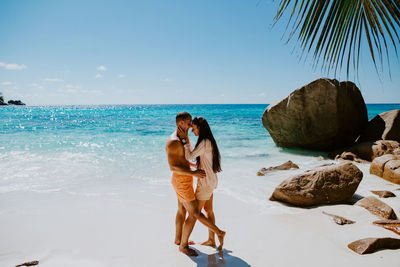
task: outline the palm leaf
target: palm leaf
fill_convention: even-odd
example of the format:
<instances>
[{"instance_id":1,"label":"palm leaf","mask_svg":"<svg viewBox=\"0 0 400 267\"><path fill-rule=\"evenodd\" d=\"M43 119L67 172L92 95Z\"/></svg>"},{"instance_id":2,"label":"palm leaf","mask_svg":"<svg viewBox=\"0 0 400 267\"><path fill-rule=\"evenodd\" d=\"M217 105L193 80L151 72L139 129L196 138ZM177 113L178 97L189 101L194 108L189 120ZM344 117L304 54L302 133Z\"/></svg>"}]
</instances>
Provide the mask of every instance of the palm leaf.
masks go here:
<instances>
[{"instance_id":1,"label":"palm leaf","mask_svg":"<svg viewBox=\"0 0 400 267\"><path fill-rule=\"evenodd\" d=\"M282 0L275 18L275 24L279 21L287 11L292 10L287 25L287 29L291 28L288 38L289 42L295 35L304 54L312 53L315 66L320 65L322 69L328 72L334 71L335 75L345 66L348 77L351 68L358 74L361 44L365 40L373 63L378 73L378 65L382 70L386 58L390 75L390 62L389 49L394 49L397 57L397 47L400 43L400 38L397 31L400 27L400 0L307 0Z\"/></svg>"}]
</instances>

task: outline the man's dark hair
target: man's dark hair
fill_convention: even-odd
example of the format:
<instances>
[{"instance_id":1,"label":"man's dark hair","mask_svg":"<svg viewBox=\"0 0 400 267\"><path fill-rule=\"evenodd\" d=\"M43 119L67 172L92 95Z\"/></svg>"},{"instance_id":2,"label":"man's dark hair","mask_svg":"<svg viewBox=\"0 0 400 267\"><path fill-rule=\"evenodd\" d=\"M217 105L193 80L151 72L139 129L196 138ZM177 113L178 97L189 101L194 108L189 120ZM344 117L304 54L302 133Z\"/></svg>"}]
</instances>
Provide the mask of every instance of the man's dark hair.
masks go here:
<instances>
[{"instance_id":1,"label":"man's dark hair","mask_svg":"<svg viewBox=\"0 0 400 267\"><path fill-rule=\"evenodd\" d=\"M179 112L176 116L176 123L177 125L180 121L185 120L192 119L192 117L188 112L182 111L183 112Z\"/></svg>"}]
</instances>

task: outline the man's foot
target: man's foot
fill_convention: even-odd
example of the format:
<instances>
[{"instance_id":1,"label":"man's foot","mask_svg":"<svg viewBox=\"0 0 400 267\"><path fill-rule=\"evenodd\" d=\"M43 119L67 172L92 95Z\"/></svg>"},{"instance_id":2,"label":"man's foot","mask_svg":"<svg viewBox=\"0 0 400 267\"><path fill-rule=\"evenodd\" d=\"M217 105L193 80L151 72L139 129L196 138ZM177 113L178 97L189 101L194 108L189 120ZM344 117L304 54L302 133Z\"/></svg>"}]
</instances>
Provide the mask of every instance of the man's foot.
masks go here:
<instances>
[{"instance_id":1,"label":"man's foot","mask_svg":"<svg viewBox=\"0 0 400 267\"><path fill-rule=\"evenodd\" d=\"M188 256L194 256L194 257L198 256L197 252L194 250L190 248L188 247L190 246L185 247L179 246L179 251L187 255Z\"/></svg>"},{"instance_id":2,"label":"man's foot","mask_svg":"<svg viewBox=\"0 0 400 267\"><path fill-rule=\"evenodd\" d=\"M218 247L218 250L222 250L224 242L224 239L226 232L223 231L222 230L220 235L218 235L218 239L220 244Z\"/></svg>"},{"instance_id":3,"label":"man's foot","mask_svg":"<svg viewBox=\"0 0 400 267\"><path fill-rule=\"evenodd\" d=\"M189 241L188 244L190 245L194 245L197 244L193 241ZM175 242L173 242L177 245L180 245L180 240L175 240Z\"/></svg>"},{"instance_id":4,"label":"man's foot","mask_svg":"<svg viewBox=\"0 0 400 267\"><path fill-rule=\"evenodd\" d=\"M201 244L201 245L213 247L217 246L216 245L215 240L210 240L210 239L202 243Z\"/></svg>"}]
</instances>

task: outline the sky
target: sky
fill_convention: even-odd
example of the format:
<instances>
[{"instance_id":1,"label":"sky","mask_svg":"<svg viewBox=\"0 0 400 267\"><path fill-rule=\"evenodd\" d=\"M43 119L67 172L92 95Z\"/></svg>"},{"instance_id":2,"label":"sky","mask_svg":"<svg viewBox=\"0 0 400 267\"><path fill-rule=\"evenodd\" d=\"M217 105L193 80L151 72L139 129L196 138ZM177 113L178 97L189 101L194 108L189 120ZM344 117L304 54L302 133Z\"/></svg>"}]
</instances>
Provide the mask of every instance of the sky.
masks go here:
<instances>
[{"instance_id":1,"label":"sky","mask_svg":"<svg viewBox=\"0 0 400 267\"><path fill-rule=\"evenodd\" d=\"M94 0L0 0L0 89L5 99L19 99L30 105L131 104L259 104L272 104L284 98L294 90L320 77L336 78L341 81L348 78L341 72L336 77L313 67L311 60L299 60L300 52L295 41L287 42L283 34L287 23L282 21L272 26L279 1L265 0L148 0L112 1ZM368 43L363 43L360 64L359 79L351 79L360 89L366 103L400 103L400 63L394 52L390 50L391 66L391 78L386 68L379 79L366 49Z\"/></svg>"}]
</instances>

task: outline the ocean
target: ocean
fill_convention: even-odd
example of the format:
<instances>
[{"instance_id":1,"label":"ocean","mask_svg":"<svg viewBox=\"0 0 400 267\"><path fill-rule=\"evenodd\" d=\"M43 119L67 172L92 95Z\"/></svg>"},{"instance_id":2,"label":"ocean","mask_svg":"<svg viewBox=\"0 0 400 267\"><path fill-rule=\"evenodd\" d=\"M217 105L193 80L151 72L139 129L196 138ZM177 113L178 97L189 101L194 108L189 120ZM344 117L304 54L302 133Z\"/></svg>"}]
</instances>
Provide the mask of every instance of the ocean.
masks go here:
<instances>
[{"instance_id":1,"label":"ocean","mask_svg":"<svg viewBox=\"0 0 400 267\"><path fill-rule=\"evenodd\" d=\"M208 120L220 149L223 172L219 173L219 186L216 192L229 195L273 212L283 207L267 200L278 182L293 175L322 164L320 157L321 153L277 148L262 124L261 117L268 104L250 105L231 105L126 105L82 106L9 106L0 108L0 194L32 192L42 194L62 192L67 194L84 195L90 197L109 198L118 200L121 195L127 195L137 192L147 192L157 197L175 193L170 185L171 173L168 166L165 150L165 143L168 137L175 129L175 115L180 111L186 111L195 116L203 116ZM283 172L276 172L260 177L255 174L259 169L280 164L290 159L299 165L300 169ZM400 108L400 104L367 104L369 120L381 112ZM191 132L189 136L192 143L196 143L196 138Z\"/></svg>"}]
</instances>

